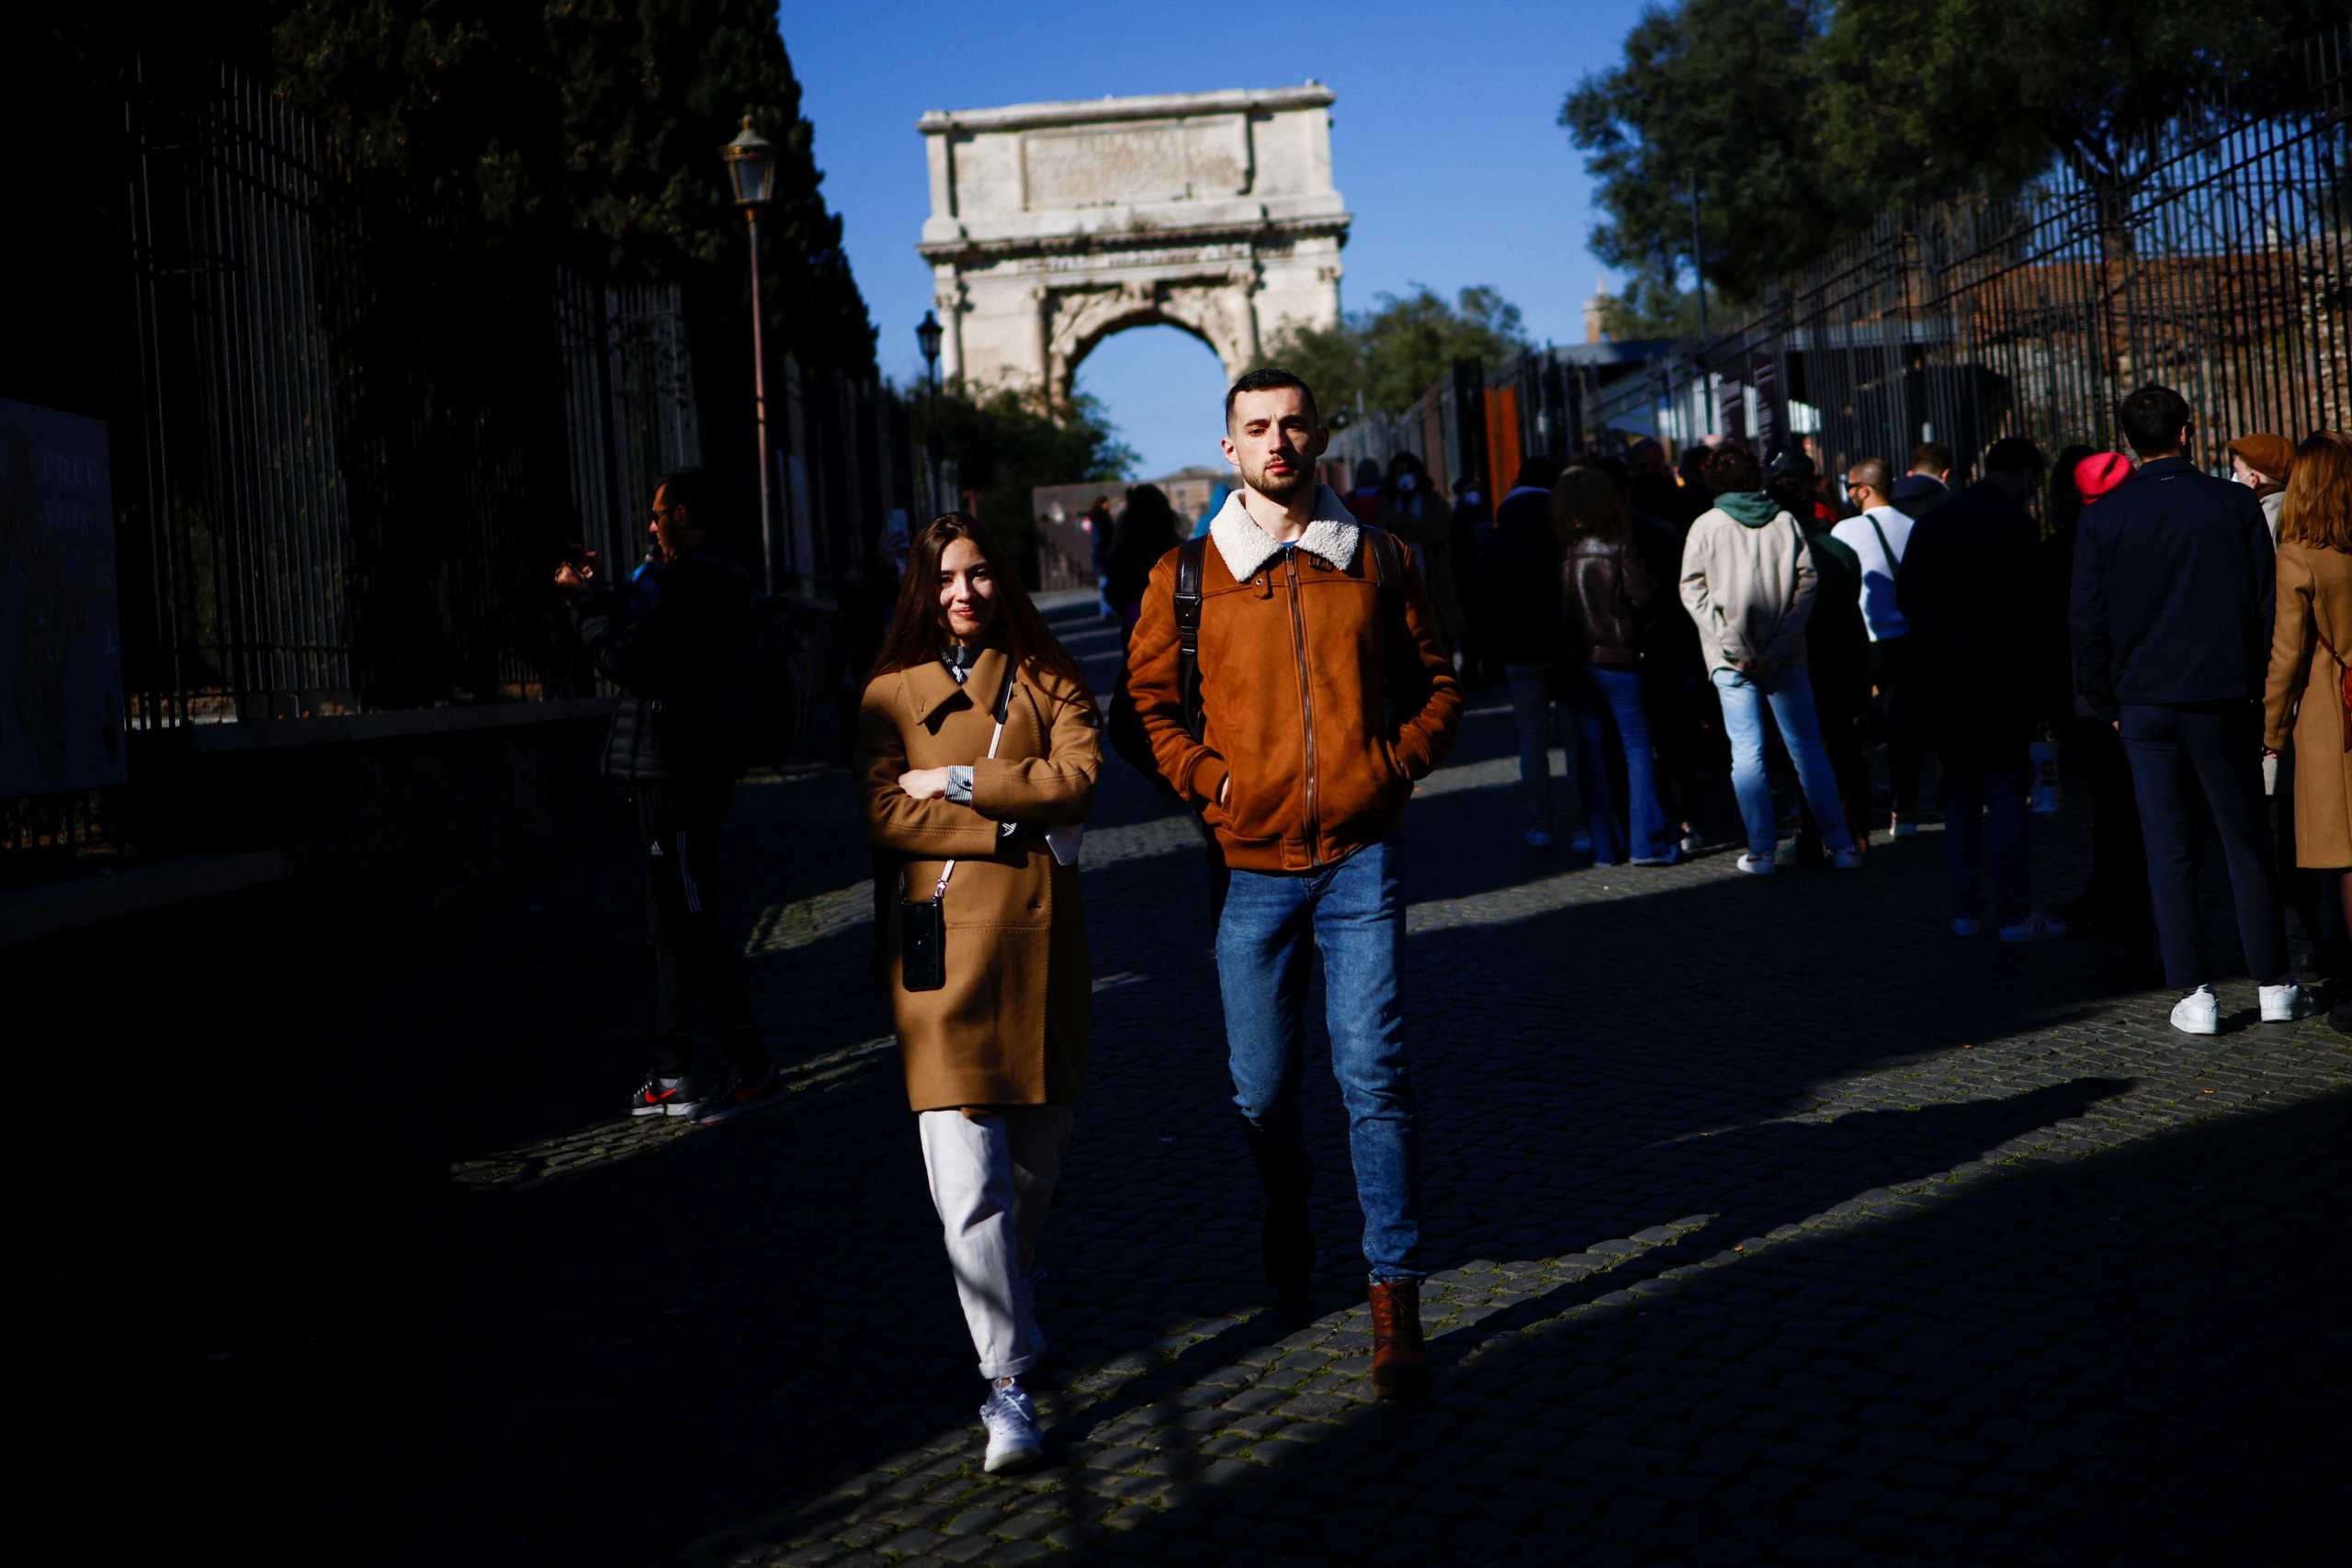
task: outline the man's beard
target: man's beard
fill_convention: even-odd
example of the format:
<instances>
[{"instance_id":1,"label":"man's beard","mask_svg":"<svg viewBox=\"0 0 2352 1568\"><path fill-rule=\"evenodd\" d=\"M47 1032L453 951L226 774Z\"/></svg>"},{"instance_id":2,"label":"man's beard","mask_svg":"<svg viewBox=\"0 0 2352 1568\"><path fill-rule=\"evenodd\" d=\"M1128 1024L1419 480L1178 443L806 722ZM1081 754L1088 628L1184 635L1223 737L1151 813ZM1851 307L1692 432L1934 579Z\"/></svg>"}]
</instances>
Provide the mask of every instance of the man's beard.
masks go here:
<instances>
[{"instance_id":1,"label":"man's beard","mask_svg":"<svg viewBox=\"0 0 2352 1568\"><path fill-rule=\"evenodd\" d=\"M1286 500L1296 494L1301 488L1313 481L1313 468L1303 465L1294 465L1288 475L1277 477L1261 468L1256 475L1249 477L1250 488L1271 500Z\"/></svg>"}]
</instances>

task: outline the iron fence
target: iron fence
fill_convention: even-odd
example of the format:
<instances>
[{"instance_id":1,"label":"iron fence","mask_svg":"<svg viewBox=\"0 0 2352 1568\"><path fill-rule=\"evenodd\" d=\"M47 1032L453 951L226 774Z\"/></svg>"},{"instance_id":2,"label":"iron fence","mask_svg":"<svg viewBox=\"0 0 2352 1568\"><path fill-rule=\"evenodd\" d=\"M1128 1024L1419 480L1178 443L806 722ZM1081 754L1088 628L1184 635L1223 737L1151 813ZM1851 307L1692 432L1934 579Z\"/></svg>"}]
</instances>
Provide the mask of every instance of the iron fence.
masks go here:
<instances>
[{"instance_id":1,"label":"iron fence","mask_svg":"<svg viewBox=\"0 0 2352 1568\"><path fill-rule=\"evenodd\" d=\"M224 65L195 70L137 62L125 99L139 401L119 459L129 723L137 728L552 694L581 689L587 675L552 614L545 579L562 546L577 539L625 561L636 553L636 515L655 475L700 457L683 303L674 286L614 286L534 252L502 253L461 223L371 197L334 163L319 130L254 81Z\"/></svg>"},{"instance_id":2,"label":"iron fence","mask_svg":"<svg viewBox=\"0 0 2352 1568\"><path fill-rule=\"evenodd\" d=\"M1586 400L1581 434L1588 444L1641 432L1684 443L1718 431L1763 448L1804 440L1832 472L1867 455L1903 460L1918 442L1945 442L1965 468L1994 439L2019 434L2054 451L2068 444L2115 445L2114 404L2135 386L2159 381L2182 392L2214 441L2259 430L2289 434L2352 423L2352 170L2346 159L2348 27L2312 40L2305 61L2315 107L2292 117L2242 117L2220 104L2171 129L2145 175L2127 186L2096 186L2061 171L2014 197L1951 202L1883 218L1789 281L1721 334L1674 345Z\"/></svg>"}]
</instances>

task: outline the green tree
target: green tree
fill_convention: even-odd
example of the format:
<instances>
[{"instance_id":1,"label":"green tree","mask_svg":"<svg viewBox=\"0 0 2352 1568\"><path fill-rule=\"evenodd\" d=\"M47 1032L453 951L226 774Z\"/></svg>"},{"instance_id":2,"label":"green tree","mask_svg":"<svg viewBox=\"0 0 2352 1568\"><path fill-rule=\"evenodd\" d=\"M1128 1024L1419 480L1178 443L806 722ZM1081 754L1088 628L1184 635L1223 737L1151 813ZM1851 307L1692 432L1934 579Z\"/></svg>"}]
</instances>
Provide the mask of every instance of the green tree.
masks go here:
<instances>
[{"instance_id":1,"label":"green tree","mask_svg":"<svg viewBox=\"0 0 2352 1568\"><path fill-rule=\"evenodd\" d=\"M1815 118L1817 42L1825 6L1811 0L1686 0L1678 8L1652 7L1628 36L1620 65L1589 76L1567 96L1558 117L1597 182L1596 203L1608 216L1589 239L1597 257L1660 288L1669 288L1690 263L1699 263L1710 291L1749 298L1816 254L1851 216L1853 195L1821 181Z\"/></svg>"},{"instance_id":2,"label":"green tree","mask_svg":"<svg viewBox=\"0 0 2352 1568\"><path fill-rule=\"evenodd\" d=\"M1394 414L1407 409L1459 360L1475 359L1492 370L1527 347L1521 312L1490 286L1463 288L1451 305L1426 285L1416 284L1408 295L1382 294L1373 312L1349 312L1333 327L1292 327L1265 349L1265 361L1295 371L1315 389L1321 413L1336 427L1344 426L1360 407L1371 413Z\"/></svg>"},{"instance_id":3,"label":"green tree","mask_svg":"<svg viewBox=\"0 0 2352 1568\"><path fill-rule=\"evenodd\" d=\"M920 446L934 422L941 452L955 462L958 486L974 493L978 515L995 536L1026 564L1028 580L1035 583L1035 520L1031 513L1033 490L1040 486L1085 480L1118 483L1132 478L1138 458L1122 441L1094 398L1081 392L1058 408L1041 396L1007 389L978 396L950 387L933 400L918 400L916 438Z\"/></svg>"},{"instance_id":4,"label":"green tree","mask_svg":"<svg viewBox=\"0 0 2352 1568\"><path fill-rule=\"evenodd\" d=\"M812 365L871 371L874 331L841 247L840 220L825 208L797 85L778 31L775 0L551 0L532 15L487 0L447 0L427 6L399 0L283 0L269 28L280 94L311 112L354 172L397 192L417 209L477 224L486 243L553 245L600 262L616 276L674 279L740 265L741 220L733 208L718 153L748 110L776 150L776 194L762 218L763 294L774 344Z\"/></svg>"},{"instance_id":5,"label":"green tree","mask_svg":"<svg viewBox=\"0 0 2352 1568\"><path fill-rule=\"evenodd\" d=\"M1840 0L1816 46L1821 78L1838 88L1823 96L1820 129L1824 166L1842 183L1868 186L1887 199L1930 198L1972 190L2009 190L2060 165L2095 187L2122 188L2142 180L2163 152L2161 132L2177 121L2297 109L2312 101L2302 47L2323 26L2344 16L2339 4L2296 0L2222 11L2201 0Z\"/></svg>"},{"instance_id":6,"label":"green tree","mask_svg":"<svg viewBox=\"0 0 2352 1568\"><path fill-rule=\"evenodd\" d=\"M1606 220L1590 236L1596 255L1662 289L1699 262L1710 290L1751 299L1892 205L1970 193L2006 194L2060 166L2109 190L2130 186L2161 156L2163 132L2185 119L2295 109L2312 101L2302 42L2340 14L2340 0L2285 0L2256 11L2220 11L2204 0L1688 0L1645 11L1616 67L1589 76L1566 96L1558 120L1586 157Z\"/></svg>"}]
</instances>

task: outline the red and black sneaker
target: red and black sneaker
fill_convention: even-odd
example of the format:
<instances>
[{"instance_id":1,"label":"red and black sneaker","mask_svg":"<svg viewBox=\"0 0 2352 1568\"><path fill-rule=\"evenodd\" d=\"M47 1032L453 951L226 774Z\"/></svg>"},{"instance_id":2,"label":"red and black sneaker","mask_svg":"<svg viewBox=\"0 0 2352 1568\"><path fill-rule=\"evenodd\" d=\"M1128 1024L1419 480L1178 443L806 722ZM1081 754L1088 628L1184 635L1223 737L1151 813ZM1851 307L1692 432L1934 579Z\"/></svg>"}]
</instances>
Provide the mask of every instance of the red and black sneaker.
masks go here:
<instances>
[{"instance_id":1,"label":"red and black sneaker","mask_svg":"<svg viewBox=\"0 0 2352 1568\"><path fill-rule=\"evenodd\" d=\"M752 1077L731 1070L724 1087L703 1100L695 1124L710 1127L750 1111L779 1102L786 1091L784 1082L772 1066Z\"/></svg>"},{"instance_id":2,"label":"red and black sneaker","mask_svg":"<svg viewBox=\"0 0 2352 1568\"><path fill-rule=\"evenodd\" d=\"M665 1079L658 1075L651 1075L631 1096L628 1113L633 1117L666 1116L673 1117L691 1117L702 1109L703 1099L695 1093L691 1078Z\"/></svg>"}]
</instances>

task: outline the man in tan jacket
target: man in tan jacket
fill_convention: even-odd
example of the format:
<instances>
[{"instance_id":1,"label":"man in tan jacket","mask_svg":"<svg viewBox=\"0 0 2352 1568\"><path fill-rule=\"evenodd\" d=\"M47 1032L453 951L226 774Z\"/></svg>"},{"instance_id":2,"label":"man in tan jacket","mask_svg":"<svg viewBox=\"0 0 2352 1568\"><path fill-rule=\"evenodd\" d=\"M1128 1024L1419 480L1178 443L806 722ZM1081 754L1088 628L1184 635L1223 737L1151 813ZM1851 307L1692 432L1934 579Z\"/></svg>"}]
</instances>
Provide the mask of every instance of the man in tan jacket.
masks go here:
<instances>
[{"instance_id":1,"label":"man in tan jacket","mask_svg":"<svg viewBox=\"0 0 2352 1568\"><path fill-rule=\"evenodd\" d=\"M1241 479L1205 538L1169 553L1152 572L1128 655L1127 688L1160 773L1204 815L1232 874L1217 932L1217 959L1235 1091L1266 1190L1264 1263L1285 1310L1304 1311L1314 1260L1298 1096L1311 953L1322 954L1335 1072L1348 1110L1375 1336L1374 1379L1383 1393L1418 1393L1428 1378L1419 1321L1418 1135L1398 977L1404 941L1402 812L1415 783L1442 760L1460 721L1461 697L1411 551L1356 519L1315 474L1326 440L1311 390L1290 372L1263 368L1243 376L1227 394L1225 453ZM1189 705L1176 593L1189 551L1197 552L1197 701Z\"/></svg>"}]
</instances>

